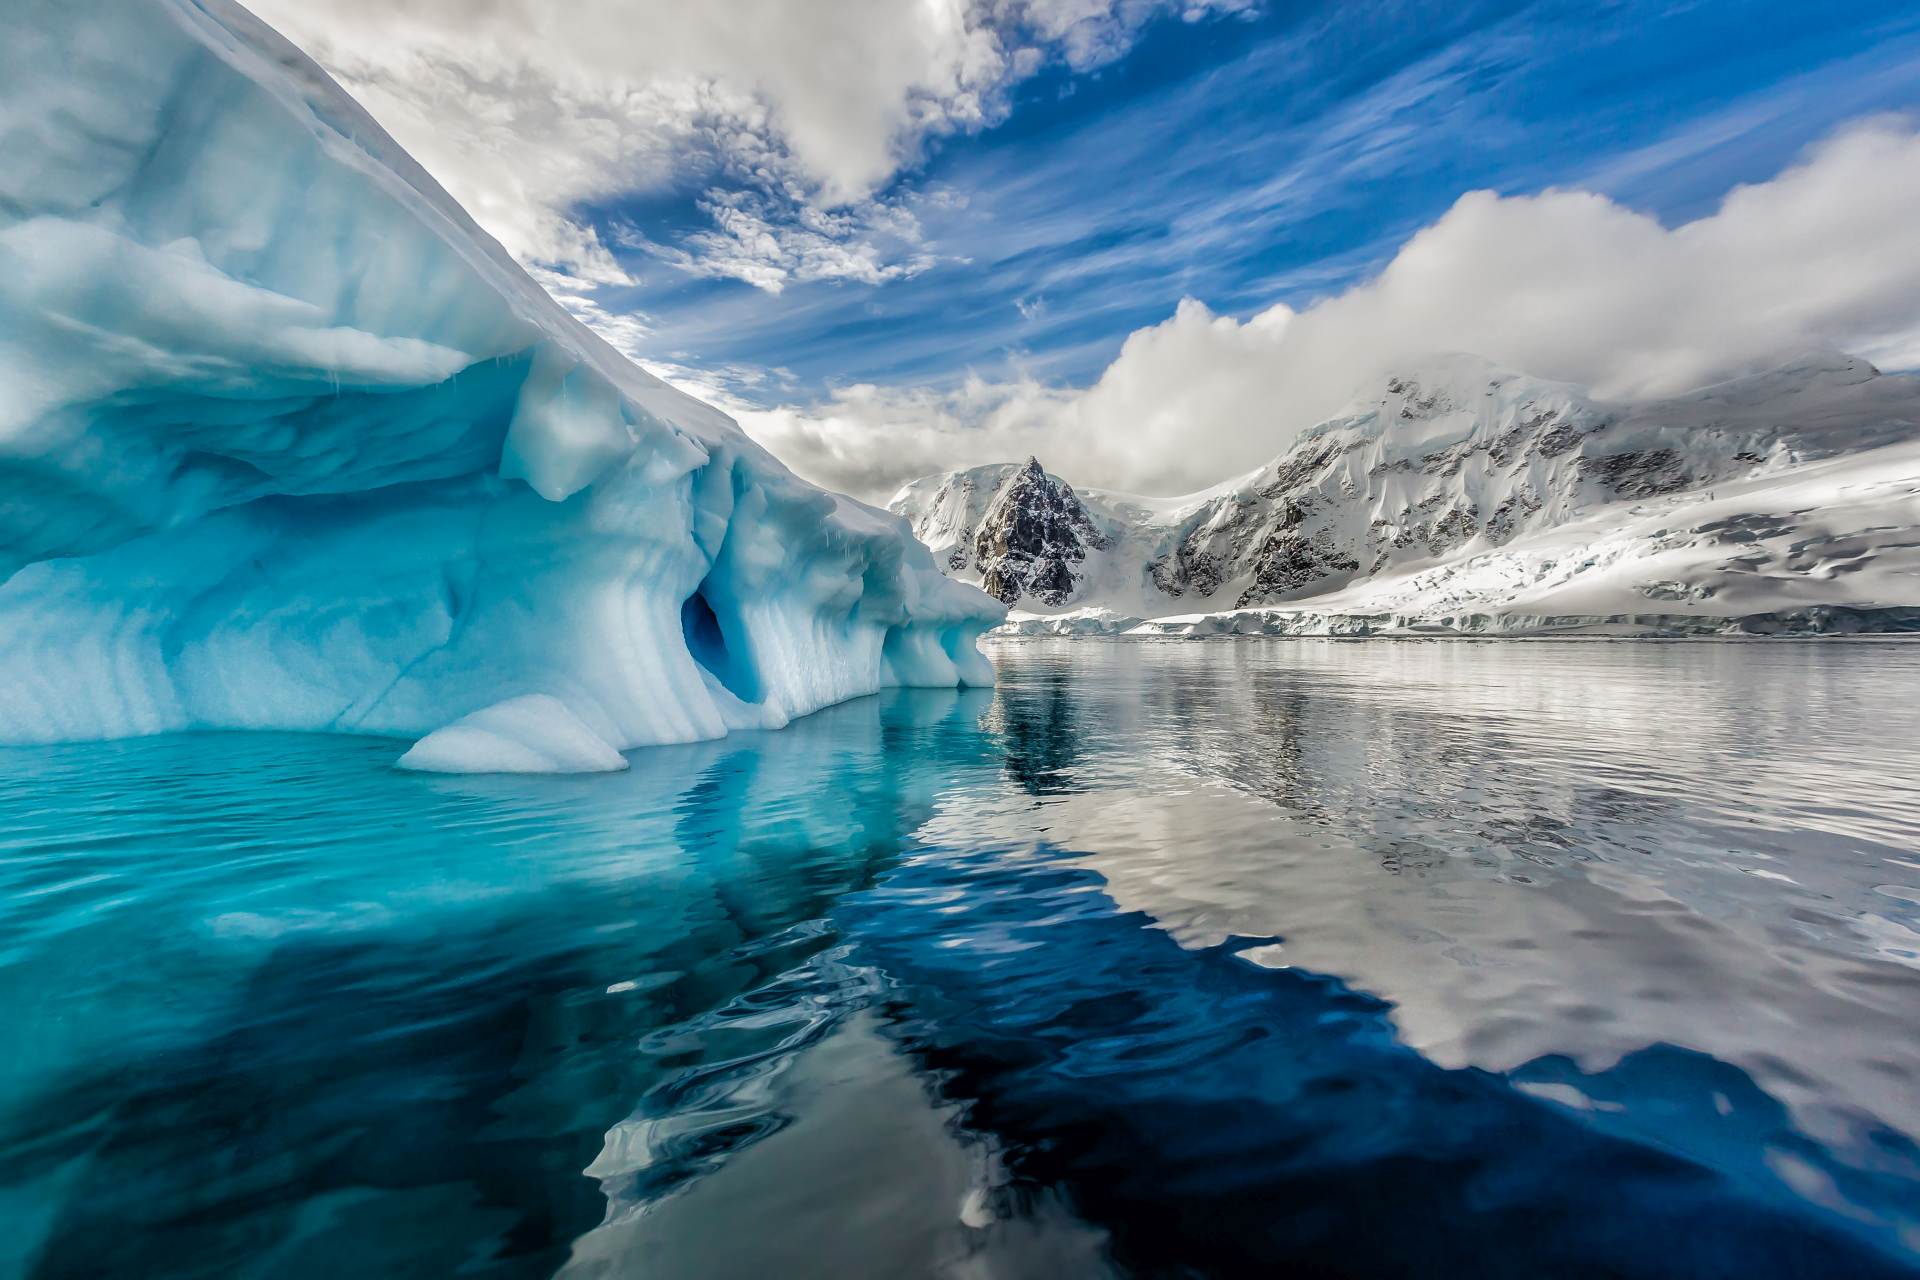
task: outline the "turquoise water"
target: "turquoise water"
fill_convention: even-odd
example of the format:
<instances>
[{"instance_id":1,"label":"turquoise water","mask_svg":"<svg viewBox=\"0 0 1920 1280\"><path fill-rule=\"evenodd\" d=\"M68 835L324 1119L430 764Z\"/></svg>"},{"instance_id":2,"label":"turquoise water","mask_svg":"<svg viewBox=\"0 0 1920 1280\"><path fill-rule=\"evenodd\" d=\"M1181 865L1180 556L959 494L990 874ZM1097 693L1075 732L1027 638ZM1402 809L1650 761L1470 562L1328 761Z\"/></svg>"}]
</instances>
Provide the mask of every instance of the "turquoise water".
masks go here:
<instances>
[{"instance_id":1,"label":"turquoise water","mask_svg":"<svg viewBox=\"0 0 1920 1280\"><path fill-rule=\"evenodd\" d=\"M634 753L630 774L574 779L442 778L394 772L388 740L207 734L0 754L0 1276L376 1276L1743 1275L1920 1275L1920 645L1905 643L1628 643L1014 642L999 647L996 690L898 692L834 708L778 733Z\"/></svg>"}]
</instances>

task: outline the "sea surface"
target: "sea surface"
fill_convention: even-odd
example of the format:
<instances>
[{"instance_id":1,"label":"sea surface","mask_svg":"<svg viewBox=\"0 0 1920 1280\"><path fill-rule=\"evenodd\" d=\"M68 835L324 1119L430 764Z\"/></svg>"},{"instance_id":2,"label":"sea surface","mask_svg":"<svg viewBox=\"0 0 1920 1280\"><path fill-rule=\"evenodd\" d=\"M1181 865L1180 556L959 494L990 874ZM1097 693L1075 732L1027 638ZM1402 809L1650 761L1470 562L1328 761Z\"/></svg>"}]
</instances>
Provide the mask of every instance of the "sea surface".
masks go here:
<instances>
[{"instance_id":1,"label":"sea surface","mask_svg":"<svg viewBox=\"0 0 1920 1280\"><path fill-rule=\"evenodd\" d=\"M828 710L780 732L633 753L631 773L581 778L439 777L396 772L392 740L222 733L0 753L0 1275L46 1277L996 1277L1149 1276L1874 1277L1920 1273L1920 642L1077 641L1002 642L995 690L893 692Z\"/></svg>"}]
</instances>

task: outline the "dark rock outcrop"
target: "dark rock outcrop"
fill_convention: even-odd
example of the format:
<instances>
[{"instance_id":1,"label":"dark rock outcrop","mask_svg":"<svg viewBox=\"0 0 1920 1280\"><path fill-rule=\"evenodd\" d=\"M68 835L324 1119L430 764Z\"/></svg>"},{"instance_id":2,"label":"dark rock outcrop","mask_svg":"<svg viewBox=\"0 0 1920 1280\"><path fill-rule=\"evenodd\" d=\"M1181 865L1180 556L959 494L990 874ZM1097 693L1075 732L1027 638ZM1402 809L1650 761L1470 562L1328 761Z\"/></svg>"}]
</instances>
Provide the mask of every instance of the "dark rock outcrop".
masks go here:
<instances>
[{"instance_id":1,"label":"dark rock outcrop","mask_svg":"<svg viewBox=\"0 0 1920 1280\"><path fill-rule=\"evenodd\" d=\"M998 490L982 518L973 541L974 558L981 571L983 589L1009 606L1029 598L1051 606L1067 603L1079 582L1074 569L1084 563L1089 550L1105 547L1106 540L1070 486L1049 476L1033 457Z\"/></svg>"}]
</instances>

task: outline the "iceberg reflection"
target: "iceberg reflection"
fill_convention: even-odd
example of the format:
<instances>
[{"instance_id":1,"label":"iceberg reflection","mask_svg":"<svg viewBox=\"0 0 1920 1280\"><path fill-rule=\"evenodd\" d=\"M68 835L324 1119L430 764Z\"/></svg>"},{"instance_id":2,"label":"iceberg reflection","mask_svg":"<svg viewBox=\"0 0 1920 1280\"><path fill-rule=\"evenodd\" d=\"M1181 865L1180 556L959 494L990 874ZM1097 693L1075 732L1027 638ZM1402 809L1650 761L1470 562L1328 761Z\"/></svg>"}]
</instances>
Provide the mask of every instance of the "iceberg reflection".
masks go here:
<instances>
[{"instance_id":1,"label":"iceberg reflection","mask_svg":"<svg viewBox=\"0 0 1920 1280\"><path fill-rule=\"evenodd\" d=\"M387 742L269 735L186 737L3 753L0 990L23 1028L0 1073L0 1269L27 1273L517 1274L1049 1275L1068 1274L1911 1275L1920 1269L1913 964L1888 950L1914 921L1912 854L1896 837L1910 788L1896 752L1869 749L1910 710L1857 718L1864 697L1920 669L1900 648L1020 645L1003 649L994 691L897 691L832 709L783 731L634 753L630 773L558 780L397 774ZM1791 676L1811 689L1812 720L1760 690Z\"/></svg>"}]
</instances>

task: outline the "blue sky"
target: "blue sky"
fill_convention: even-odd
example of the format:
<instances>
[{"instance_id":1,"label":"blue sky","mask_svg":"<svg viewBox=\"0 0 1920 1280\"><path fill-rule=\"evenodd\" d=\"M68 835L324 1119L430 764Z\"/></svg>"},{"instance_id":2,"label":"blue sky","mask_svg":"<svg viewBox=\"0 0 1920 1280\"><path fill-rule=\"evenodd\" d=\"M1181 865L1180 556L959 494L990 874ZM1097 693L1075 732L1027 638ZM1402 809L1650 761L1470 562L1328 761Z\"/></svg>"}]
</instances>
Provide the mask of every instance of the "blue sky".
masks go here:
<instances>
[{"instance_id":1,"label":"blue sky","mask_svg":"<svg viewBox=\"0 0 1920 1280\"><path fill-rule=\"evenodd\" d=\"M1768 178L1811 142L1853 117L1920 105L1920 7L1910 5L1686 4L1346 4L1270 4L1255 16L1154 22L1122 60L1086 74L1058 64L1019 87L1003 124L930 142L924 162L902 173L880 194L915 207L932 263L914 276L872 284L839 279L788 285L776 295L733 279L699 278L619 243L629 224L665 244L706 225L695 187L581 208L641 283L598 293L602 306L644 314L653 330L640 354L715 371L736 366L790 373L743 395L806 398L835 383L943 384L973 372L1083 382L1100 373L1129 332L1164 319L1184 295L1238 315L1284 300L1298 306L1376 271L1397 247L1470 188L1520 194L1558 185L1601 191L1672 224L1709 212L1731 185Z\"/></svg>"},{"instance_id":2,"label":"blue sky","mask_svg":"<svg viewBox=\"0 0 1920 1280\"><path fill-rule=\"evenodd\" d=\"M1920 4L1855 3L1214 0L568 0L332 0L255 0L255 7L319 60L575 313L656 372L718 403L804 476L877 500L914 474L1035 453L1082 482L1172 494L1257 466L1391 365L1454 349L1616 397L1674 393L1813 347L1842 347L1899 370L1920 365Z\"/></svg>"}]
</instances>

